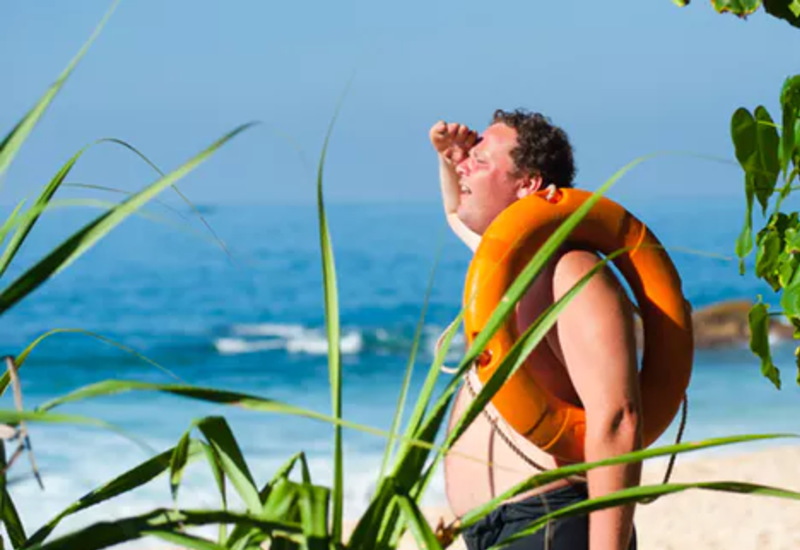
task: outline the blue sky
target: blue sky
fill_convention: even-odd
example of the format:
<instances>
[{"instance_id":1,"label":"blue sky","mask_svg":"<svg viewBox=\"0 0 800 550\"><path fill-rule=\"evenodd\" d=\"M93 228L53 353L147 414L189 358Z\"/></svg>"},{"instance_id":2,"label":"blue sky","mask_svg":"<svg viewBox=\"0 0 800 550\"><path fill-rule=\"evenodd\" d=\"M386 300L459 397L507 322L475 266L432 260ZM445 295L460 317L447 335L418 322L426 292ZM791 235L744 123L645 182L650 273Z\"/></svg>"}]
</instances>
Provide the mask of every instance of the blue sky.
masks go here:
<instances>
[{"instance_id":1,"label":"blue sky","mask_svg":"<svg viewBox=\"0 0 800 550\"><path fill-rule=\"evenodd\" d=\"M579 185L593 190L618 168L637 156L663 150L681 150L733 159L728 130L730 115L740 105L753 107L761 102L776 113L778 91L785 76L799 72L800 30L760 13L745 21L716 14L705 1L680 9L667 0L605 2L463 1L377 3L364 0L309 2L126 0L120 6L7 175L0 201L6 205L43 185L72 153L98 137L117 137L135 144L165 169L174 168L240 122L258 120L264 123L237 138L180 185L191 198L200 203L309 203L314 200L313 166L337 100L353 77L330 146L326 175L326 196L330 202L438 202L435 158L427 141L427 129L440 117L484 127L495 108L525 107L545 113L568 132L576 149ZM89 35L111 2L42 0L37 2L4 2L0 8L0 130L5 133L37 99ZM678 155L647 162L620 183L616 197L728 197L741 195L741 176L737 167ZM127 152L104 144L85 155L71 181L136 189L153 180L153 173Z\"/></svg>"}]
</instances>

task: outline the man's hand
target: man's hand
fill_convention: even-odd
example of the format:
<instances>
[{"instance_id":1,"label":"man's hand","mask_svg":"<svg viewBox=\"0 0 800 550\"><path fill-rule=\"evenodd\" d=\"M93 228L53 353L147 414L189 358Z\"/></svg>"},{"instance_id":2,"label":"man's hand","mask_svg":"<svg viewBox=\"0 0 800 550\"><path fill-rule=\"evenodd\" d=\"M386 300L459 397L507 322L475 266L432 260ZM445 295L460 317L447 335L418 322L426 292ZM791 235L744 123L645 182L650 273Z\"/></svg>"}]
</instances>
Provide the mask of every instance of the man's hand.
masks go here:
<instances>
[{"instance_id":1,"label":"man's hand","mask_svg":"<svg viewBox=\"0 0 800 550\"><path fill-rule=\"evenodd\" d=\"M441 157L450 165L454 165L460 162L468 156L470 150L475 144L478 138L477 132L470 129L465 125L457 123L447 123L444 121L440 121L433 125L429 133L430 140L434 148Z\"/></svg>"}]
</instances>

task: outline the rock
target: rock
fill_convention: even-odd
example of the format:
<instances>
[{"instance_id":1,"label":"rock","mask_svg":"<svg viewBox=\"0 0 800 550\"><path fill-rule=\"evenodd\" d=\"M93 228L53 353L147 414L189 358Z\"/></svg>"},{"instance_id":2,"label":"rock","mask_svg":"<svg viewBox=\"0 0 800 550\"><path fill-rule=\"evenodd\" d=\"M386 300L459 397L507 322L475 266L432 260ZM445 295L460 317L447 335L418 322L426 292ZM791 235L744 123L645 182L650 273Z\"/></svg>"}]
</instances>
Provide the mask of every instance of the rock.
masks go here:
<instances>
[{"instance_id":1,"label":"rock","mask_svg":"<svg viewBox=\"0 0 800 550\"><path fill-rule=\"evenodd\" d=\"M711 305L694 311L692 315L695 344L696 349L710 349L728 347L741 347L749 345L750 332L749 334L748 313L754 303L746 300L730 300ZM770 318L770 336L773 341L790 340L793 336L793 328L781 322L779 317ZM637 343L641 348L642 340L641 321L637 317L636 330Z\"/></svg>"}]
</instances>

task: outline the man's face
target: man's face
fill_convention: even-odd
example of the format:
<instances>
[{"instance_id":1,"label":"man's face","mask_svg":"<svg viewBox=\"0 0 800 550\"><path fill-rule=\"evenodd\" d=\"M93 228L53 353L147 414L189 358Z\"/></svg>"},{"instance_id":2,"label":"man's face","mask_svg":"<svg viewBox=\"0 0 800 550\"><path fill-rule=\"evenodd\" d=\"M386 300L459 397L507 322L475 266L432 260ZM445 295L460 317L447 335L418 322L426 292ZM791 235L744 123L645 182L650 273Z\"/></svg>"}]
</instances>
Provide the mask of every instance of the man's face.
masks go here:
<instances>
[{"instance_id":1,"label":"man's face","mask_svg":"<svg viewBox=\"0 0 800 550\"><path fill-rule=\"evenodd\" d=\"M523 176L519 177L515 176L516 168L510 154L517 144L517 130L502 123L495 123L487 128L477 143L470 151L469 156L456 166L456 171L459 175L461 188L457 213L460 220L473 231L482 235L495 217L510 204L531 192L531 179Z\"/></svg>"}]
</instances>

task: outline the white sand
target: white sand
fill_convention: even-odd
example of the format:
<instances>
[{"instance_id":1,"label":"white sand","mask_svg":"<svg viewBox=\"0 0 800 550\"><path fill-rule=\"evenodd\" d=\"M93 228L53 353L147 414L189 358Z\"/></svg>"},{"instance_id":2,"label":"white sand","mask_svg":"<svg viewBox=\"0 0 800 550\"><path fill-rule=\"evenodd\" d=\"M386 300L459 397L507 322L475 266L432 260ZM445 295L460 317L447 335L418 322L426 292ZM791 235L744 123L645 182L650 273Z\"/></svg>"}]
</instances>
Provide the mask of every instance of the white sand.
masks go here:
<instances>
[{"instance_id":1,"label":"white sand","mask_svg":"<svg viewBox=\"0 0 800 550\"><path fill-rule=\"evenodd\" d=\"M800 501L769 497L702 490L689 490L664 497L649 505L638 505L635 518L640 550L682 550L691 549L714 550L800 550ZM707 481L740 481L773 486L800 492L800 446L783 446L738 455L724 456L683 455L678 457L671 481L678 482ZM648 484L660 483L664 475L665 463L645 463L642 482ZM426 514L433 524L442 516L448 521L453 518L447 509L428 509ZM416 548L411 538L406 536L402 548L408 550ZM465 548L460 538L450 548L461 550Z\"/></svg>"}]
</instances>

